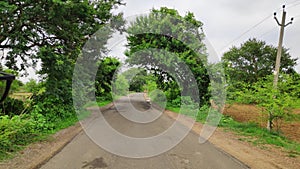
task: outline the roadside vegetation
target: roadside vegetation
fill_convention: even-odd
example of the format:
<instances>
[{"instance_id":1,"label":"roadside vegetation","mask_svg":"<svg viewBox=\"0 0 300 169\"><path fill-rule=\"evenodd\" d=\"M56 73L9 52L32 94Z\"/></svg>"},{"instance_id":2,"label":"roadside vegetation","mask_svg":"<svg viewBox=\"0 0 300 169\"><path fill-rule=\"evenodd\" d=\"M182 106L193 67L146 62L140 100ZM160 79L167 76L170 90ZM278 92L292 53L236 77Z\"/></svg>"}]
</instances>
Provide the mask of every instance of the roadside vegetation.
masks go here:
<instances>
[{"instance_id":1,"label":"roadside vegetation","mask_svg":"<svg viewBox=\"0 0 300 169\"><path fill-rule=\"evenodd\" d=\"M23 76L28 76L27 71L29 67L36 68L40 62L40 68L36 72L39 76L40 81L31 80L24 84L20 80L15 80L12 85L9 96L4 102L0 104L0 160L13 156L17 151L23 148L30 143L37 141L46 139L52 134L79 121L73 108L72 93L72 79L74 66L84 44L88 38L104 25L114 20L122 21L122 14L113 14L112 10L123 4L120 0L98 1L40 1L22 0L20 1L0 1L0 15L1 24L0 37L0 47L1 51L5 51L1 57L0 71L5 71L14 74L18 77ZM118 60L108 56L99 56L98 63L99 67L94 91L100 106L105 105L112 100L110 94L112 76L120 63ZM5 84L1 80L0 89L1 95L4 89ZM114 30L122 30L122 25L115 25ZM105 49L105 44L102 44L98 49ZM109 32L103 38L109 39L110 34Z\"/></svg>"},{"instance_id":2,"label":"roadside vegetation","mask_svg":"<svg viewBox=\"0 0 300 169\"><path fill-rule=\"evenodd\" d=\"M198 121L204 123L207 117L208 111L217 111L223 108L227 109L232 105L252 105L258 108L256 114L252 114L259 120L246 121L238 121L228 112L222 116L219 126L228 130L233 131L241 135L241 140L249 141L258 146L263 146L269 144L284 148L291 158L300 155L300 143L287 137L281 129L282 123L289 123L293 122L300 123L299 114L295 114L294 110L299 108L300 84L300 76L294 69L297 59L293 59L289 54L287 49L283 49L278 87L274 90L273 81L277 48L267 44L263 41L254 38L248 40L239 47L233 47L223 55L221 63L215 64L207 64L207 58L195 55L179 43L172 39L166 40L165 36L161 35L143 34L135 35L135 30L150 30L155 33L155 27L161 27L172 32L176 32L178 27L183 27L187 25L174 25L170 16L180 18L179 20L186 21L193 23L196 29L201 27L202 23L194 18L192 12L182 17L173 9L162 8L158 10L153 9L149 16L138 17L136 21L132 23L128 30L130 36L128 38L129 44L127 52L126 50L128 64L138 65L147 70L148 74L143 77L139 76L139 83L144 84L133 90L138 91L147 91L153 103L160 105L166 101L166 109L179 113L181 107L183 102L195 101L193 97L189 98L180 95L182 88L178 86L174 77L170 73L160 69L154 69L160 66L159 58L159 54L148 54L149 58L138 58L134 53L138 50L149 48L161 48L174 53L188 65L196 78L198 84L200 101L199 103L200 107L198 114L186 114L193 117ZM217 67L223 67L226 81L226 101L223 105L219 103L220 99L212 97L212 92L211 87L223 88L220 86L213 86L204 67L209 66L216 68L209 70L217 73L221 70ZM204 46L203 41L204 35L191 29L193 36L199 37L200 44ZM164 66L168 68L175 65L168 65L168 63L174 64L174 62L163 60L167 63ZM156 17L163 17L157 22L152 18ZM267 129L267 122L271 123L271 128ZM158 14L158 12L166 14L166 16ZM201 65L196 61L201 59ZM179 33L179 37L184 36ZM185 57L187 52L189 57ZM176 75L180 76L180 72Z\"/></svg>"},{"instance_id":3,"label":"roadside vegetation","mask_svg":"<svg viewBox=\"0 0 300 169\"><path fill-rule=\"evenodd\" d=\"M95 79L94 88L90 91L95 93L97 102L90 103L84 106L103 106L122 95L126 95L129 91L140 92L147 92L152 102L178 113L183 103L191 108L199 107L199 114L184 113L195 118L198 122L205 122L208 112L220 110L228 106L237 104L254 105L259 107L260 121L247 121L239 122L228 113L222 116L219 126L234 131L243 136L240 140L245 140L257 145L270 144L285 148L291 157L298 156L300 152L300 143L287 138L281 129L281 123L300 122L300 114L293 113L295 109L300 109L300 76L294 69L297 59L292 59L287 49L283 49L280 76L277 90L273 88L273 71L275 66L276 48L256 39L250 39L238 47L233 47L223 55L221 63L214 64L208 62L206 47L204 43L205 35L201 30L203 23L197 20L193 14L189 12L182 16L176 10L163 7L159 9L152 9L148 16L140 16L125 29L122 13L113 15L112 10L123 4L121 0L95 1L44 1L39 2L22 0L17 2L0 2L1 25L0 40L0 49L8 52L2 57L0 71L5 71L19 76L25 75L28 67L36 68L37 63L41 63L41 69L36 72L40 77L39 81L31 80L24 84L18 80L14 80L9 97L0 106L0 160L10 157L16 152L32 142L47 139L49 135L76 123L78 119L74 109L72 97L72 80L74 67L77 59L82 56L82 47L89 37L106 24L118 22L104 35L100 37L107 41L115 31L127 32L126 64L135 67L114 76L122 62L113 56L107 56L102 53L96 56L98 70ZM224 78L209 74L208 67L210 71L216 74L220 73L220 68L224 68ZM108 50L105 43L97 46L97 50ZM226 85L216 85L212 81L226 81ZM0 93L4 91L5 84L0 82ZM270 130L266 129L267 121L272 124ZM84 118L89 114L84 112L79 118ZM219 97L214 97L213 93L220 93ZM226 102L222 103L225 99L223 88L226 93ZM84 99L81 94L75 97ZM183 62L189 69L183 68ZM197 88L198 93L190 89ZM80 74L84 78L86 74Z\"/></svg>"}]
</instances>

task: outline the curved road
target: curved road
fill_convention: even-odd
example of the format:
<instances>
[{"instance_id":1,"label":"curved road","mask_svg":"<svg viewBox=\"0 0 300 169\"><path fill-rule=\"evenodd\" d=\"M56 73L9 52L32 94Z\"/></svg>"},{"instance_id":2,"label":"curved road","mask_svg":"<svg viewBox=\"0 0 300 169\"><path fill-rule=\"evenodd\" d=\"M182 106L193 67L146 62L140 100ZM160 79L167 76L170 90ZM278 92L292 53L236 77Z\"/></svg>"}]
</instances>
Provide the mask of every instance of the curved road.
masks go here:
<instances>
[{"instance_id":1,"label":"curved road","mask_svg":"<svg viewBox=\"0 0 300 169\"><path fill-rule=\"evenodd\" d=\"M193 132L189 132L187 136L176 146L172 149L162 154L153 157L137 159L121 157L104 150L92 141L85 132L81 132L65 147L56 155L40 168L45 169L99 169L103 168L112 169L203 169L240 169L248 167L224 152L218 149L208 142L201 144L198 143L199 136ZM148 105L145 100L142 93L132 94L128 97L123 97L117 101L117 107L114 106L101 113L105 119L114 129L123 134L132 137L142 138L156 135L168 129L174 122L174 120L163 114L160 115L158 110ZM159 117L151 123L135 123L123 117L123 115L127 115L134 114L141 111L144 113L143 116L149 116L149 119ZM91 125L91 126L100 122L99 118L94 111L92 116L88 119L84 123ZM94 132L103 133L98 130ZM136 147L130 147L133 149Z\"/></svg>"}]
</instances>

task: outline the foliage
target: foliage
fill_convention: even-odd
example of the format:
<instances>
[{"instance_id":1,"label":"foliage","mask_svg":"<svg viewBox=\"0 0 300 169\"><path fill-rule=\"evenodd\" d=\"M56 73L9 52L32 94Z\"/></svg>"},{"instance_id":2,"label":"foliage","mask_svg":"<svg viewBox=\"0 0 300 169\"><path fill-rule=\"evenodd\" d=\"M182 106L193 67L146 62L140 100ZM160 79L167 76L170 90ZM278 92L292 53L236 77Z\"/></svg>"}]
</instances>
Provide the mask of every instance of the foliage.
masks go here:
<instances>
[{"instance_id":1,"label":"foliage","mask_svg":"<svg viewBox=\"0 0 300 169\"><path fill-rule=\"evenodd\" d=\"M153 75L154 74L149 74L147 78L147 80L145 84L143 86L143 90L148 92L149 93L153 91L154 90L158 89L157 82L158 78Z\"/></svg>"},{"instance_id":2,"label":"foliage","mask_svg":"<svg viewBox=\"0 0 300 169\"><path fill-rule=\"evenodd\" d=\"M45 92L44 82L37 82L36 80L32 79L30 79L24 86L25 91L28 92L35 94L43 94L41 93Z\"/></svg>"},{"instance_id":3,"label":"foliage","mask_svg":"<svg viewBox=\"0 0 300 169\"><path fill-rule=\"evenodd\" d=\"M177 80L183 82L181 89L185 90L186 95L191 95L193 99L195 98L199 98L199 95L188 90L196 86L189 86L192 78L196 78L196 80L200 94L201 104L208 100L209 94L208 95L209 78L206 70L204 66L207 60L205 50L205 46L203 42L204 34L199 32L198 29L202 27L203 24L199 21L197 21L192 13L188 13L184 16L180 16L176 10L163 7L158 10L152 9L151 13L147 16L138 17L134 22L133 21L127 30L129 35L127 39L129 48L126 52L127 62L133 65L137 65L151 71L158 79L158 88L164 90L170 87L176 87L172 84ZM188 75L188 70L191 70L192 75ZM189 67L187 68L183 67L185 63Z\"/></svg>"},{"instance_id":4,"label":"foliage","mask_svg":"<svg viewBox=\"0 0 300 169\"><path fill-rule=\"evenodd\" d=\"M6 116L0 118L0 128L1 158L3 152L14 152L19 143L27 144L35 139L37 135L45 133L51 133L71 125L78 120L72 104L72 80L74 65L77 59L82 53L81 49L88 38L104 25L116 20L119 21L112 24L112 29L101 36L104 40L101 46L97 47L98 52L105 49L106 41L114 30L122 31L122 14L116 14L111 11L121 5L121 0L107 0L91 1L87 0L77 1L69 1L55 0L45 1L22 0L18 1L0 1L0 50L6 51L2 61L6 67L17 71L24 70L28 67L36 67L37 62L41 62L41 69L38 73L43 78L41 83L36 84L32 81L24 88L34 93L32 104L27 113L21 116L14 116L10 118ZM115 65L107 65L104 69L108 72L107 68Z\"/></svg>"},{"instance_id":5,"label":"foliage","mask_svg":"<svg viewBox=\"0 0 300 169\"><path fill-rule=\"evenodd\" d=\"M254 88L258 91L254 93L257 100L259 106L263 107L263 113L267 113L269 116L268 122L272 124L270 124L270 128L272 131L273 124L275 120L286 119L291 116L291 112L293 99L292 98L289 93L285 92L289 86L287 85L289 76L288 75L286 76L282 76L281 79L282 80L279 84L279 88L275 88L274 90L273 83L273 76L269 76L267 80L262 82L261 80L257 83L256 83ZM277 126L277 130L279 133L280 126ZM284 80L282 79L286 79L286 81Z\"/></svg>"},{"instance_id":6,"label":"foliage","mask_svg":"<svg viewBox=\"0 0 300 169\"><path fill-rule=\"evenodd\" d=\"M0 10L2 26L0 32L0 49L5 49L9 51L5 58L7 67L17 70L23 70L32 63L34 67L37 61L42 62L41 69L38 73L44 77L46 91L42 94L46 96L59 98L61 104L72 104L71 87L73 68L76 60L85 41L94 33L105 24L109 23L113 18L120 20L122 14L113 15L111 11L114 7L122 4L120 0L98 1L41 1L24 0L20 1L13 1L1 2ZM20 67L17 66L16 59L21 61ZM120 25L114 25L117 30L121 27ZM108 38L111 34L107 34L103 39Z\"/></svg>"},{"instance_id":7,"label":"foliage","mask_svg":"<svg viewBox=\"0 0 300 169\"><path fill-rule=\"evenodd\" d=\"M113 92L114 96L123 96L128 94L129 89L129 85L128 81L123 74L119 74L116 78L113 84Z\"/></svg>"},{"instance_id":8,"label":"foliage","mask_svg":"<svg viewBox=\"0 0 300 169\"><path fill-rule=\"evenodd\" d=\"M7 116L0 116L0 160L2 160L10 153L14 152L24 146L33 141L37 138L37 132L34 128L35 123L33 120L26 118L21 117L23 116L15 116L11 118L10 117L6 115Z\"/></svg>"},{"instance_id":9,"label":"foliage","mask_svg":"<svg viewBox=\"0 0 300 169\"><path fill-rule=\"evenodd\" d=\"M198 113L196 117L196 121L204 123L207 117L210 110L210 106L206 104L207 105L204 105L200 108Z\"/></svg>"},{"instance_id":10,"label":"foliage","mask_svg":"<svg viewBox=\"0 0 300 169\"><path fill-rule=\"evenodd\" d=\"M149 97L150 97L152 103L156 103L155 104L160 106L161 108L165 108L167 103L167 99L163 91L156 89L154 90L153 90L149 93Z\"/></svg>"},{"instance_id":11,"label":"foliage","mask_svg":"<svg viewBox=\"0 0 300 169\"><path fill-rule=\"evenodd\" d=\"M292 141L281 135L280 133L276 132L271 132L266 129L262 128L256 124L254 123L243 123L235 121L232 117L228 116L222 116L221 120L218 126L224 128L228 130L229 129L239 134L244 136L241 140L247 141L252 143L256 145L262 146L268 144L273 145L284 148L290 156L294 157L299 155L300 153L300 144L297 142ZM196 121L204 123L207 117L208 113L211 109L209 105L203 105L199 110L199 112L196 117L195 116ZM179 113L180 110L172 107L168 107L169 110ZM193 117L193 114L188 116Z\"/></svg>"},{"instance_id":12,"label":"foliage","mask_svg":"<svg viewBox=\"0 0 300 169\"><path fill-rule=\"evenodd\" d=\"M278 85L277 89L274 89L273 84L273 75L268 76L260 80L253 84L240 83L240 89L236 89L236 91L230 93L231 97L235 102L247 104L255 104L263 108L263 113L269 114L269 121L271 122L283 119L286 120L292 118L291 109L297 105L293 105L294 100L298 94L297 92L293 93L289 92L295 88L293 79L292 75L282 74L279 79ZM277 130L279 130L280 126L278 126ZM297 89L298 92L300 91Z\"/></svg>"},{"instance_id":13,"label":"foliage","mask_svg":"<svg viewBox=\"0 0 300 169\"><path fill-rule=\"evenodd\" d=\"M273 70L275 69L275 65L277 50L277 48L270 45L266 45L265 41L260 41L256 39L250 39L244 43L239 47L233 47L227 52L223 55L222 59L224 63L225 71L227 77L227 81L235 87L239 85L235 83L244 82L252 84L256 82L260 79L272 74ZM281 72L287 73L291 73L295 72L293 68L296 64L297 59L292 59L287 49L283 48L280 68Z\"/></svg>"},{"instance_id":14,"label":"foliage","mask_svg":"<svg viewBox=\"0 0 300 169\"><path fill-rule=\"evenodd\" d=\"M111 10L115 7L122 4L120 0L114 0L106 1L102 0L98 1L90 1L86 0L80 1L45 1L22 0L18 1L2 1L0 4L0 20L2 25L0 35L0 48L10 50L6 58L7 61L6 66L16 69L24 69L29 63L26 59L38 59L36 53L40 47L50 47L56 50L57 53L69 53L77 48L76 47L86 40L86 35L90 35L100 28L101 25L108 22L113 17L119 17L112 15ZM16 60L23 60L19 68L17 67ZM46 68L50 68L49 64Z\"/></svg>"},{"instance_id":15,"label":"foliage","mask_svg":"<svg viewBox=\"0 0 300 169\"><path fill-rule=\"evenodd\" d=\"M136 68L132 68L122 73L125 77L130 83L129 84L129 89L130 91L141 92L143 91L143 87L148 79L147 71L144 69Z\"/></svg>"},{"instance_id":16,"label":"foliage","mask_svg":"<svg viewBox=\"0 0 300 169\"><path fill-rule=\"evenodd\" d=\"M105 98L109 97L111 90L111 88L113 77L117 70L120 65L120 62L116 58L106 57L99 62L97 74L95 80L96 93L96 97L101 97Z\"/></svg>"},{"instance_id":17,"label":"foliage","mask_svg":"<svg viewBox=\"0 0 300 169\"><path fill-rule=\"evenodd\" d=\"M25 105L24 107L24 102L20 100L8 97L3 103L0 103L0 115L9 115L7 116L11 117L15 115L21 115L19 114L24 113Z\"/></svg>"},{"instance_id":18,"label":"foliage","mask_svg":"<svg viewBox=\"0 0 300 169\"><path fill-rule=\"evenodd\" d=\"M54 133L54 132L74 124L77 120L77 118L74 114L70 114L67 117L67 112L71 112L69 108L59 107L58 109L56 106L56 111L61 112L64 116L63 117L59 116L59 113L53 113L51 112L47 114L44 113L42 105L35 105L33 110L29 114L17 115L10 117L8 115L0 116L0 161L10 156L17 151L23 148L28 144L37 141L47 138L46 135ZM55 111L52 108L51 111Z\"/></svg>"}]
</instances>

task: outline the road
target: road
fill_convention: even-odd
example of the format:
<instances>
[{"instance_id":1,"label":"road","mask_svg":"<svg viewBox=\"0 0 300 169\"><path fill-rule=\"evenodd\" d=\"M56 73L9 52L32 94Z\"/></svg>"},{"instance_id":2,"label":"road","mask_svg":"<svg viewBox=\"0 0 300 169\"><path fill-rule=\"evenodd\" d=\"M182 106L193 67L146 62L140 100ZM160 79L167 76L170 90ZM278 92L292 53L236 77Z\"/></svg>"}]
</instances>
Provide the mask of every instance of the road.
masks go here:
<instances>
[{"instance_id":1,"label":"road","mask_svg":"<svg viewBox=\"0 0 300 169\"><path fill-rule=\"evenodd\" d=\"M170 150L162 154L146 158L130 158L118 156L103 149L92 141L92 139L85 132L81 132L66 146L57 154L44 165L40 169L96 169L100 168L117 169L203 169L235 169L248 168L237 160L208 142L201 144L198 143L199 136L193 132L189 132L185 138L180 143ZM102 114L106 121L117 131L130 137L142 138L154 136L166 130L174 123L173 119L162 113L155 121L146 124L133 122L123 117L124 114L130 114L129 110L132 111L132 106L130 109L128 106L132 105L135 109L146 112L152 117L156 117L158 111L148 105L144 99L143 94L139 93L137 94L133 94L127 99L120 99L118 102L120 106L111 108L102 112ZM98 116L91 116L89 122L91 126L94 123L100 123L97 120ZM136 147L129 147L133 150ZM145 151L149 150L145 147ZM123 111L123 113L118 112Z\"/></svg>"}]
</instances>

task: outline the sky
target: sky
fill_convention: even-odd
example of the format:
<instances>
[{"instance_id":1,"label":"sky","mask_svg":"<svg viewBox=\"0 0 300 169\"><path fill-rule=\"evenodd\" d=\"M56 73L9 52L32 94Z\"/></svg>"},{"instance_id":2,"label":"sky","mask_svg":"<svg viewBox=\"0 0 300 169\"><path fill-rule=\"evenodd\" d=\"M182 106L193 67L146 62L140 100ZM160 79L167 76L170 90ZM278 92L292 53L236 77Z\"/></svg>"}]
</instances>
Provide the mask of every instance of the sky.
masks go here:
<instances>
[{"instance_id":1,"label":"sky","mask_svg":"<svg viewBox=\"0 0 300 169\"><path fill-rule=\"evenodd\" d=\"M178 10L182 16L188 12L193 12L197 20L199 20L204 23L203 29L206 36L211 45L220 58L224 52L228 51L231 47L235 46L239 47L244 42L251 38L256 38L265 41L268 45L272 45L277 47L279 38L279 32L280 28L275 21L273 13L277 11L277 18L281 23L282 9L282 5L286 5L285 11L287 12L286 22L290 21L291 17L295 17L292 24L285 27L283 46L289 49L290 55L294 58L300 57L300 40L300 0L212 0L148 0L144 1L140 0L124 0L126 5L118 8L117 12L123 12L125 17L128 17L148 13L153 8L168 7ZM296 69L300 73L300 58L299 59Z\"/></svg>"},{"instance_id":2,"label":"sky","mask_svg":"<svg viewBox=\"0 0 300 169\"><path fill-rule=\"evenodd\" d=\"M273 13L277 11L277 17L279 21L281 21L282 9L282 5L286 5L287 18L286 19L288 23L291 17L294 17L293 24L289 25L285 28L283 44L284 47L289 49L290 55L294 58L299 58L298 64L295 69L300 72L300 44L300 0L148 0L144 1L140 0L122 0L127 4L118 8L115 12L123 12L125 17L129 17L142 14L147 14L153 8L168 7L178 10L181 15L184 15L188 12L193 12L197 20L198 20L204 23L203 29L207 39L217 55L220 59L223 53L227 51L234 46L239 46L250 38L256 38L264 41L269 45L278 46L279 32L280 28L274 19ZM33 70L29 71L30 76L21 78L24 83L34 76ZM120 54L124 48L115 49L114 54Z\"/></svg>"}]
</instances>

